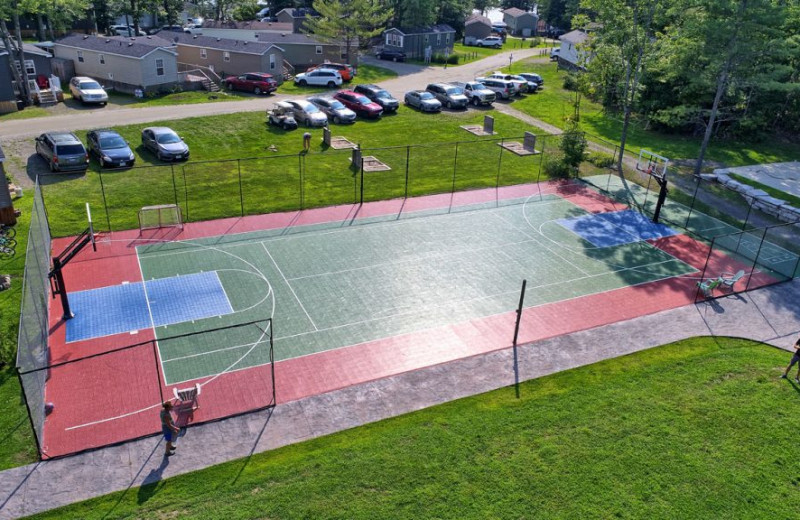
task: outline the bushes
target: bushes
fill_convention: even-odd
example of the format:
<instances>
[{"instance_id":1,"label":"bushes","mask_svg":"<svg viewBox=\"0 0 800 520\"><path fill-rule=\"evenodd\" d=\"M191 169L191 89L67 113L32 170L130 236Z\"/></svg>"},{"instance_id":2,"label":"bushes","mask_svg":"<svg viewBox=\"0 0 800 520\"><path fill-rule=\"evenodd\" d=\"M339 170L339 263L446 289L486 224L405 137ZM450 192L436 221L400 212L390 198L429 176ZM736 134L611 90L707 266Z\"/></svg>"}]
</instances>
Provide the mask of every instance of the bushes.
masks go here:
<instances>
[{"instance_id":1,"label":"bushes","mask_svg":"<svg viewBox=\"0 0 800 520\"><path fill-rule=\"evenodd\" d=\"M590 163L597 167L602 168L607 168L613 166L614 162L614 158L607 154L600 152L592 152L587 155L586 160Z\"/></svg>"},{"instance_id":2,"label":"bushes","mask_svg":"<svg viewBox=\"0 0 800 520\"><path fill-rule=\"evenodd\" d=\"M531 48L535 48L540 46L542 42L542 38L538 37L533 37L530 41L529 47Z\"/></svg>"},{"instance_id":3,"label":"bushes","mask_svg":"<svg viewBox=\"0 0 800 520\"><path fill-rule=\"evenodd\" d=\"M563 89L571 91L577 91L579 88L579 79L577 74L571 72L564 75L563 85Z\"/></svg>"},{"instance_id":4,"label":"bushes","mask_svg":"<svg viewBox=\"0 0 800 520\"><path fill-rule=\"evenodd\" d=\"M434 54L430 60L434 63L442 64L446 63L452 65L457 65L459 62L459 55L454 53L446 57L442 54Z\"/></svg>"},{"instance_id":5,"label":"bushes","mask_svg":"<svg viewBox=\"0 0 800 520\"><path fill-rule=\"evenodd\" d=\"M543 169L548 178L568 178L570 175L570 167L560 158L550 156L544 159Z\"/></svg>"}]
</instances>

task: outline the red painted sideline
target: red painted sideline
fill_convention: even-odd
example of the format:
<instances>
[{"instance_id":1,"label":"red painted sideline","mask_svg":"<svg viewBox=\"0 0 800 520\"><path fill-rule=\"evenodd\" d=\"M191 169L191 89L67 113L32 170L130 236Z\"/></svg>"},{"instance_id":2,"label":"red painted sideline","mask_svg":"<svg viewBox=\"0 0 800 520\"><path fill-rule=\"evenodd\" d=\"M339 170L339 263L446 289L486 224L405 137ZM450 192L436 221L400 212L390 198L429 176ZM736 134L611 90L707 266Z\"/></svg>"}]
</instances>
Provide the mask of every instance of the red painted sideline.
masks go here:
<instances>
[{"instance_id":1,"label":"red painted sideline","mask_svg":"<svg viewBox=\"0 0 800 520\"><path fill-rule=\"evenodd\" d=\"M45 445L48 456L54 457L158 432L158 403L162 395L170 396L173 388L164 386L152 348L153 330L146 330L66 344L59 304L52 302L50 346L52 362L60 362L143 342L139 347L50 370L45 397L57 406L45 423ZM84 251L64 269L69 292L142 280L134 247L152 240L183 240L246 232L432 210L554 193L592 212L620 210L619 204L582 186L561 182L555 182L379 202L186 224L182 230L161 230L143 238L137 230L113 233L99 244L98 252ZM515 314L511 312L283 361L276 363L277 402L294 400L369 381L510 346ZM694 280L674 278L526 309L523 313L519 342L529 342L627 319L692 303L695 293ZM198 423L265 406L272 382L267 368L259 367L226 374L204 387L199 409L182 414L182 421ZM71 239L54 240L54 250L61 250ZM131 414L109 422L103 419L127 413ZM685 243L683 249L698 245Z\"/></svg>"}]
</instances>

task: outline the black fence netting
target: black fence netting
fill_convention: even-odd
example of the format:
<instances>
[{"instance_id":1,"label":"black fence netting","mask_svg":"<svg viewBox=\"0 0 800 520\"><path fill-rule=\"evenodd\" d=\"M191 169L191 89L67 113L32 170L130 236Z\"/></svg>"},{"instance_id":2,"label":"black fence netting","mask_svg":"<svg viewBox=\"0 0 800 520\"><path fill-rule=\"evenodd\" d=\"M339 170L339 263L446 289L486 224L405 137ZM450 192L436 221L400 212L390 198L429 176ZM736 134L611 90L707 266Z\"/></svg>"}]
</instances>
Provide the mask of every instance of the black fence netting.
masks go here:
<instances>
[{"instance_id":1,"label":"black fence netting","mask_svg":"<svg viewBox=\"0 0 800 520\"><path fill-rule=\"evenodd\" d=\"M49 267L50 263L51 239L46 213L39 184L34 187L33 206L31 210L31 222L28 239L23 285L16 366L20 374L20 378L37 444L41 447L44 443L45 397L45 386L48 375L47 370L40 370L34 373L22 374L26 372L47 367L49 359L48 342Z\"/></svg>"}]
</instances>

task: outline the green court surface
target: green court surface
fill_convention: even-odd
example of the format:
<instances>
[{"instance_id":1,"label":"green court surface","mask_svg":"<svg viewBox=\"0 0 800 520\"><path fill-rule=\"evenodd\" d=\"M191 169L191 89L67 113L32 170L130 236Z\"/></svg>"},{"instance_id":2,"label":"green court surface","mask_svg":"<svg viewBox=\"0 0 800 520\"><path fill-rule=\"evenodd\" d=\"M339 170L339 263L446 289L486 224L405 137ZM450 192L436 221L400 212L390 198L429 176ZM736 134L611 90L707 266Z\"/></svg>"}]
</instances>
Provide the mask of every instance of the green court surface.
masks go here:
<instances>
[{"instance_id":1,"label":"green court surface","mask_svg":"<svg viewBox=\"0 0 800 520\"><path fill-rule=\"evenodd\" d=\"M144 280L216 270L235 313L156 329L158 339L262 319L261 324L158 342L167 384L171 384L266 362L266 318L274 317L275 357L281 360L515 310L522 280L527 279L526 308L694 272L692 267L643 241L598 249L552 220L583 215L588 212L565 199L553 195L522 200L428 211L403 215L315 225L137 247Z\"/></svg>"}]
</instances>

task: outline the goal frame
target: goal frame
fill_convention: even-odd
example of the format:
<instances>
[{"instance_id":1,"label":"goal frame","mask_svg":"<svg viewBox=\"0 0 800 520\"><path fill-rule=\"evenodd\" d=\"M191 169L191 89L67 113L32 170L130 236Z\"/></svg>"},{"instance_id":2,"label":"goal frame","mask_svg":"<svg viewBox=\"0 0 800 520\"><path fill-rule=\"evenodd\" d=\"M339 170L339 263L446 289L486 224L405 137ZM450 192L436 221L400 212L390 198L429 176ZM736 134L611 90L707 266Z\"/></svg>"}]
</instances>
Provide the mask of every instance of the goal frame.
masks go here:
<instances>
[{"instance_id":1,"label":"goal frame","mask_svg":"<svg viewBox=\"0 0 800 520\"><path fill-rule=\"evenodd\" d=\"M144 206L138 212L138 219L140 231L170 227L175 227L183 229L183 222L181 208L176 204L164 204L162 205ZM150 214L156 214L155 219L146 217Z\"/></svg>"}]
</instances>

